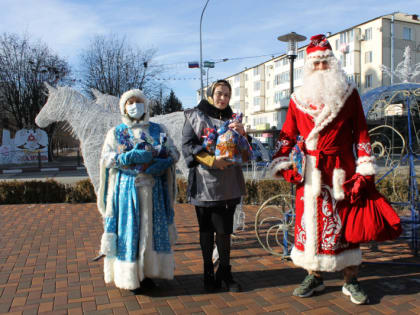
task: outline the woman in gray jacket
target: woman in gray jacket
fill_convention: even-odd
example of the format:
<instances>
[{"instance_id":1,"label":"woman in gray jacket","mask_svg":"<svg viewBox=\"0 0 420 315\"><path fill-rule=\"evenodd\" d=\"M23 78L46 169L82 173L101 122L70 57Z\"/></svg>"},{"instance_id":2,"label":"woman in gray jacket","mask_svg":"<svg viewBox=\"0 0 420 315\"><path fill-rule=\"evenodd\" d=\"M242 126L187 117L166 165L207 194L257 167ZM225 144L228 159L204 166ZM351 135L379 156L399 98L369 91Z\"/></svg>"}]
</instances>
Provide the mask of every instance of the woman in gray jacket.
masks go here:
<instances>
[{"instance_id":1,"label":"woman in gray jacket","mask_svg":"<svg viewBox=\"0 0 420 315\"><path fill-rule=\"evenodd\" d=\"M204 264L204 287L207 292L222 288L237 292L241 291L241 286L232 278L230 262L230 238L233 228L233 218L236 206L240 201L241 196L245 194L245 183L241 166L232 164L223 157L213 155L206 151L202 144L204 139L205 129L210 128L217 128L232 117L233 112L229 104L231 93L231 86L226 80L219 80L213 84L207 99L200 102L197 107L185 111L185 121L182 136L182 152L189 168L188 187L187 193L189 202L195 206L200 232L200 242ZM213 268L212 255L214 244L214 234L216 234L216 244L220 259L220 263L215 277ZM241 123L235 122L228 126L245 136L245 130Z\"/></svg>"}]
</instances>

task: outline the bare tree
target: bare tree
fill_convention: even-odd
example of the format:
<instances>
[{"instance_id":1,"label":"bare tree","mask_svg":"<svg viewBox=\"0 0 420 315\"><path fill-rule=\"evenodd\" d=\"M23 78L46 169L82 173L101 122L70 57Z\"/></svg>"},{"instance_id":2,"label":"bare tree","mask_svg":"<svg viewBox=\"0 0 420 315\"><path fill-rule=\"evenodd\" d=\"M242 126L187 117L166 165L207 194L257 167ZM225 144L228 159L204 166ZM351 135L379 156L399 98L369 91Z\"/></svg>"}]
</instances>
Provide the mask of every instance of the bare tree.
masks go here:
<instances>
[{"instance_id":1,"label":"bare tree","mask_svg":"<svg viewBox=\"0 0 420 315\"><path fill-rule=\"evenodd\" d=\"M126 91L133 88L138 88L143 90L145 94L150 97L156 94L158 90L157 85L153 80L163 70L157 65L153 64L153 58L157 52L154 49L142 50L129 44L125 38L121 38L116 35L102 36L104 35L96 35L92 40L89 46L81 55L81 84L84 91L91 95L91 88L94 88L103 93L119 96Z\"/></svg>"},{"instance_id":2,"label":"bare tree","mask_svg":"<svg viewBox=\"0 0 420 315\"><path fill-rule=\"evenodd\" d=\"M11 125L15 125L18 129L25 128L31 128L35 126L35 117L45 103L47 98L47 91L44 82L54 85L59 83L70 84L70 69L68 63L50 50L45 44L39 41L35 42L29 40L27 35L21 37L15 34L3 33L0 37L0 109L7 120L12 120ZM51 142L53 133L56 126L53 125L45 129L49 137L49 154L52 153Z\"/></svg>"}]
</instances>

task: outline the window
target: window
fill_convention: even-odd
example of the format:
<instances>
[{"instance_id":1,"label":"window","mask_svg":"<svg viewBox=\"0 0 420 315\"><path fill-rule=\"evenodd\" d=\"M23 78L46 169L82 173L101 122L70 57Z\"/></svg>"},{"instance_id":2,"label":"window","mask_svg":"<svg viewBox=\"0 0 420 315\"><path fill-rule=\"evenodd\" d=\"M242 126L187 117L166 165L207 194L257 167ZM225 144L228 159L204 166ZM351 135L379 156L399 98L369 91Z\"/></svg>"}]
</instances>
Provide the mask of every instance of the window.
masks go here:
<instances>
[{"instance_id":1,"label":"window","mask_svg":"<svg viewBox=\"0 0 420 315\"><path fill-rule=\"evenodd\" d=\"M273 116L273 121L276 122L277 120L277 113L274 113Z\"/></svg>"},{"instance_id":2,"label":"window","mask_svg":"<svg viewBox=\"0 0 420 315\"><path fill-rule=\"evenodd\" d=\"M372 29L371 27L366 29L365 30L365 40L368 41L366 40L371 40L372 38Z\"/></svg>"},{"instance_id":3,"label":"window","mask_svg":"<svg viewBox=\"0 0 420 315\"><path fill-rule=\"evenodd\" d=\"M254 101L253 99L254 103L254 106L259 106L260 104L260 97L254 97Z\"/></svg>"},{"instance_id":4,"label":"window","mask_svg":"<svg viewBox=\"0 0 420 315\"><path fill-rule=\"evenodd\" d=\"M300 50L302 51L298 51L298 54L297 59L300 60L298 59L303 59L304 57L304 50Z\"/></svg>"},{"instance_id":5,"label":"window","mask_svg":"<svg viewBox=\"0 0 420 315\"><path fill-rule=\"evenodd\" d=\"M255 67L253 70L253 74L255 75L259 75L259 67Z\"/></svg>"},{"instance_id":6,"label":"window","mask_svg":"<svg viewBox=\"0 0 420 315\"><path fill-rule=\"evenodd\" d=\"M347 38L346 33L340 33L340 44L343 44L347 42Z\"/></svg>"},{"instance_id":7,"label":"window","mask_svg":"<svg viewBox=\"0 0 420 315\"><path fill-rule=\"evenodd\" d=\"M239 96L240 94L240 87L236 87L238 88L235 88L235 96Z\"/></svg>"},{"instance_id":8,"label":"window","mask_svg":"<svg viewBox=\"0 0 420 315\"><path fill-rule=\"evenodd\" d=\"M371 63L372 61L372 51L369 51L365 52L365 63Z\"/></svg>"},{"instance_id":9,"label":"window","mask_svg":"<svg viewBox=\"0 0 420 315\"><path fill-rule=\"evenodd\" d=\"M286 72L282 72L280 75L280 83L290 82L289 81L289 71L284 71Z\"/></svg>"},{"instance_id":10,"label":"window","mask_svg":"<svg viewBox=\"0 0 420 315\"><path fill-rule=\"evenodd\" d=\"M236 82L234 83L240 82L240 75L236 75L238 76L235 76L234 82Z\"/></svg>"},{"instance_id":11,"label":"window","mask_svg":"<svg viewBox=\"0 0 420 315\"><path fill-rule=\"evenodd\" d=\"M248 81L248 74L245 74L245 81Z\"/></svg>"},{"instance_id":12,"label":"window","mask_svg":"<svg viewBox=\"0 0 420 315\"><path fill-rule=\"evenodd\" d=\"M345 55L347 54L341 54L340 57L340 62L342 66L342 67L346 67L346 57Z\"/></svg>"},{"instance_id":13,"label":"window","mask_svg":"<svg viewBox=\"0 0 420 315\"><path fill-rule=\"evenodd\" d=\"M335 49L338 50L339 50L340 43L338 38L335 42Z\"/></svg>"},{"instance_id":14,"label":"window","mask_svg":"<svg viewBox=\"0 0 420 315\"><path fill-rule=\"evenodd\" d=\"M253 119L255 127L257 125L264 124L268 122L268 118L266 117L258 117Z\"/></svg>"},{"instance_id":15,"label":"window","mask_svg":"<svg viewBox=\"0 0 420 315\"><path fill-rule=\"evenodd\" d=\"M302 78L303 74L303 67L298 68L294 69L294 80L298 80Z\"/></svg>"},{"instance_id":16,"label":"window","mask_svg":"<svg viewBox=\"0 0 420 315\"><path fill-rule=\"evenodd\" d=\"M354 76L352 75L347 75L347 78L348 82L354 82Z\"/></svg>"},{"instance_id":17,"label":"window","mask_svg":"<svg viewBox=\"0 0 420 315\"><path fill-rule=\"evenodd\" d=\"M407 27L403 27L403 39L406 40L412 40L411 32L411 28Z\"/></svg>"},{"instance_id":18,"label":"window","mask_svg":"<svg viewBox=\"0 0 420 315\"><path fill-rule=\"evenodd\" d=\"M371 74L367 75L365 77L365 88L371 88L373 84L373 75Z\"/></svg>"},{"instance_id":19,"label":"window","mask_svg":"<svg viewBox=\"0 0 420 315\"><path fill-rule=\"evenodd\" d=\"M348 53L346 54L345 55L345 61L347 66L351 65L353 64L352 60L353 58L353 54Z\"/></svg>"},{"instance_id":20,"label":"window","mask_svg":"<svg viewBox=\"0 0 420 315\"><path fill-rule=\"evenodd\" d=\"M277 91L276 93L275 91L274 102L275 104L280 103L280 99L282 98L282 93L281 91Z\"/></svg>"},{"instance_id":21,"label":"window","mask_svg":"<svg viewBox=\"0 0 420 315\"><path fill-rule=\"evenodd\" d=\"M276 75L274 81L274 83L273 83L275 86L280 84L280 75Z\"/></svg>"},{"instance_id":22,"label":"window","mask_svg":"<svg viewBox=\"0 0 420 315\"><path fill-rule=\"evenodd\" d=\"M281 93L282 97L283 98L289 98L290 96L290 91L289 89L285 89L284 91L283 89Z\"/></svg>"},{"instance_id":23,"label":"window","mask_svg":"<svg viewBox=\"0 0 420 315\"><path fill-rule=\"evenodd\" d=\"M282 61L283 65L287 65L289 62L288 57L287 59L286 57L282 59Z\"/></svg>"},{"instance_id":24,"label":"window","mask_svg":"<svg viewBox=\"0 0 420 315\"><path fill-rule=\"evenodd\" d=\"M349 42L353 41L354 37L354 31L353 29L349 31L348 34L348 42Z\"/></svg>"},{"instance_id":25,"label":"window","mask_svg":"<svg viewBox=\"0 0 420 315\"><path fill-rule=\"evenodd\" d=\"M256 81L255 83L254 81L254 91L259 91L261 86L261 82L260 81Z\"/></svg>"},{"instance_id":26,"label":"window","mask_svg":"<svg viewBox=\"0 0 420 315\"><path fill-rule=\"evenodd\" d=\"M275 68L279 67L281 65L281 61L280 60L276 60L278 61L275 61Z\"/></svg>"}]
</instances>

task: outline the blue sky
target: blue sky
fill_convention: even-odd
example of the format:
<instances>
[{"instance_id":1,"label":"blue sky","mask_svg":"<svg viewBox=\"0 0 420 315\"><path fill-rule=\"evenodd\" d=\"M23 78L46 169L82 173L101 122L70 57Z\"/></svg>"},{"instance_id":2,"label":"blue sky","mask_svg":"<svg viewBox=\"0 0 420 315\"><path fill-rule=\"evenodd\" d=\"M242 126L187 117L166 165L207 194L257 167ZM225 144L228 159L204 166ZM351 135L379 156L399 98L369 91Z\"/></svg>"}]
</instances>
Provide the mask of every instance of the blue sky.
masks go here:
<instances>
[{"instance_id":1,"label":"blue sky","mask_svg":"<svg viewBox=\"0 0 420 315\"><path fill-rule=\"evenodd\" d=\"M168 65L161 77L166 86L173 89L186 108L196 105L196 90L200 88L199 70L187 68L187 61L199 61L199 28L200 16L206 0L73 0L0 0L0 33L7 32L30 35L34 39L40 39L56 52L67 59L73 67L77 68L79 55L95 34L105 34L114 33L127 37L130 43L144 49L153 48L157 49L156 62ZM308 0L294 1L272 0L210 0L204 14L202 28L203 50L203 60L271 55L277 56L285 52L285 44L277 40L278 36L294 31L308 37L315 34L330 32L335 33L370 19L397 11L412 14L420 14L420 0L365 0L343 1L324 0L312 1ZM248 58L216 63L216 68L210 70L209 75L213 80L225 77L272 58L267 56L258 58Z\"/></svg>"}]
</instances>

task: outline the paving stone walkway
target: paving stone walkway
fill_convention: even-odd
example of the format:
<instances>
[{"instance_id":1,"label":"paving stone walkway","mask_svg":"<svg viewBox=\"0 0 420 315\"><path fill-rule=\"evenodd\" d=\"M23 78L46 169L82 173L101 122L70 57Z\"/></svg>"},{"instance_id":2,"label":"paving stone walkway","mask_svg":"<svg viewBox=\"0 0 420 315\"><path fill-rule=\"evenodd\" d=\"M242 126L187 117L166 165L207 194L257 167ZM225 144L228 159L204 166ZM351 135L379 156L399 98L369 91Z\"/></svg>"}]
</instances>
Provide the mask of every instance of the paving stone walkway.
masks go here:
<instances>
[{"instance_id":1,"label":"paving stone walkway","mask_svg":"<svg viewBox=\"0 0 420 315\"><path fill-rule=\"evenodd\" d=\"M175 212L179 238L175 247L176 271L174 281L157 280L158 288L138 295L105 284L103 280L103 261L91 261L97 255L102 231L101 220L95 204L43 204L39 205L0 205L0 313L27 314L46 313L63 314L259 314L272 312L279 314L420 314L420 258L412 256L408 245L402 241L363 247L364 263L361 270L360 281L370 297L370 305L356 306L340 293L342 282L340 272L325 275L327 290L323 294L304 299L293 297L292 292L304 277L306 273L289 262L273 256L264 251L257 241L253 230L256 207L246 205L246 229L238 234L232 249L232 264L235 278L244 286L244 292L205 294L202 288L202 266L198 240L198 229L193 208L189 205L176 205ZM393 261L399 264L386 264Z\"/></svg>"}]
</instances>

